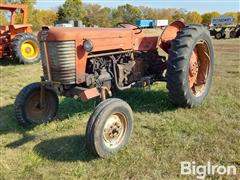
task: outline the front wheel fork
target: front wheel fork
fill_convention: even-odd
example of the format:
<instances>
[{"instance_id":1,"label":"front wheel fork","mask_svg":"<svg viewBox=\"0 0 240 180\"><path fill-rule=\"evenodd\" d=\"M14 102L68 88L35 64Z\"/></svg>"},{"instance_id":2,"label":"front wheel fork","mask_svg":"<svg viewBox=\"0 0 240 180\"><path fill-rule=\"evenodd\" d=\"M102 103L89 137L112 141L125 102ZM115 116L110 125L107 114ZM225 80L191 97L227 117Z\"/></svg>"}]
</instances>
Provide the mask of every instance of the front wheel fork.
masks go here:
<instances>
[{"instance_id":1,"label":"front wheel fork","mask_svg":"<svg viewBox=\"0 0 240 180\"><path fill-rule=\"evenodd\" d=\"M110 97L112 96L112 93L110 89L104 86L103 86L99 88L101 101L107 100L106 99L107 96Z\"/></svg>"},{"instance_id":2,"label":"front wheel fork","mask_svg":"<svg viewBox=\"0 0 240 180\"><path fill-rule=\"evenodd\" d=\"M44 85L43 84L42 82L41 84L40 97L40 105L39 103L40 109L43 109L45 105L45 93L46 89Z\"/></svg>"}]
</instances>

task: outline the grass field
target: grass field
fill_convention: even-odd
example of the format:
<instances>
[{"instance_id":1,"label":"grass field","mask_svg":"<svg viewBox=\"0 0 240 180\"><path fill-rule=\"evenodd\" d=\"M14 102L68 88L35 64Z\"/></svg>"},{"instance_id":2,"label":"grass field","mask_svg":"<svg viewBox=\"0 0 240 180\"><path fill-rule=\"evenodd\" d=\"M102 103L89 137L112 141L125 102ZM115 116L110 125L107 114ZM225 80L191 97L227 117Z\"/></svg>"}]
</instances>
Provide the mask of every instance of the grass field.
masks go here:
<instances>
[{"instance_id":1,"label":"grass field","mask_svg":"<svg viewBox=\"0 0 240 180\"><path fill-rule=\"evenodd\" d=\"M176 108L168 102L167 92L165 83L154 85L151 91L136 89L119 93L116 96L124 99L130 104L134 112L135 123L133 136L128 146L118 153L106 159L95 159L87 150L85 146L85 130L87 122L95 103L93 100L87 103L65 98L60 98L60 108L57 116L57 120L45 125L41 125L26 129L19 126L16 122L13 111L13 103L18 92L27 84L38 81L41 74L41 64L29 66L1 63L0 86L0 179L116 179L180 179L184 178L195 179L195 176L180 176L180 161L194 161L198 164L205 164L210 160L212 164L235 165L238 169L238 175L227 178L240 179L240 64L240 39L225 40L214 41L215 51L215 72L213 84L210 95L202 105L193 109ZM218 179L220 177L216 176L208 178Z\"/></svg>"}]
</instances>

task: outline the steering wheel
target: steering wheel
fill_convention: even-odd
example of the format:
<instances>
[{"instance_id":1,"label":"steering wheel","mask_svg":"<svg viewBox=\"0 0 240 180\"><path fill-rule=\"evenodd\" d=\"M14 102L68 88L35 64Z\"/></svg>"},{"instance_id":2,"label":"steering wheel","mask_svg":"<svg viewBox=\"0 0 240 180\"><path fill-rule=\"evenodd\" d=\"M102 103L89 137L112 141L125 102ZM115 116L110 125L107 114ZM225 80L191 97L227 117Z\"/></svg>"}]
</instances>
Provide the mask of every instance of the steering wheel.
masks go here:
<instances>
[{"instance_id":1,"label":"steering wheel","mask_svg":"<svg viewBox=\"0 0 240 180\"><path fill-rule=\"evenodd\" d=\"M118 23L117 26L118 27L126 28L125 24L126 25L131 25L135 27L137 27L132 29L133 30L138 30L140 31L135 33L135 34L139 34L142 33L143 29L142 31L142 28L136 25L128 23Z\"/></svg>"}]
</instances>

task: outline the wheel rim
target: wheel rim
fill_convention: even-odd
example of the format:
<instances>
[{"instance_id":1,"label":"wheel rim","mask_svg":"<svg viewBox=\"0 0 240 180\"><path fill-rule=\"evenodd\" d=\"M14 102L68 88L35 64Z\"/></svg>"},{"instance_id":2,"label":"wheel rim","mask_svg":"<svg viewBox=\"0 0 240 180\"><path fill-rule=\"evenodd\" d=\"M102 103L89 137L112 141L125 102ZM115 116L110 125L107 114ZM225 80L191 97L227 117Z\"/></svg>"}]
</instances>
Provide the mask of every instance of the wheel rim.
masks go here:
<instances>
[{"instance_id":1,"label":"wheel rim","mask_svg":"<svg viewBox=\"0 0 240 180\"><path fill-rule=\"evenodd\" d=\"M222 37L221 33L217 33L216 35L217 39L220 39Z\"/></svg>"},{"instance_id":2,"label":"wheel rim","mask_svg":"<svg viewBox=\"0 0 240 180\"><path fill-rule=\"evenodd\" d=\"M55 104L54 99L49 92L45 91L44 103L41 108L40 105L40 91L39 91L31 94L28 98L26 102L25 109L27 119L31 121L32 122L37 123L37 124L49 121L52 117L53 111L55 107Z\"/></svg>"},{"instance_id":3,"label":"wheel rim","mask_svg":"<svg viewBox=\"0 0 240 180\"><path fill-rule=\"evenodd\" d=\"M38 56L39 52L38 45L36 44L37 43L31 40L26 40L28 41L24 41L21 46L21 51L22 55L25 59L30 60L34 59Z\"/></svg>"},{"instance_id":4,"label":"wheel rim","mask_svg":"<svg viewBox=\"0 0 240 180\"><path fill-rule=\"evenodd\" d=\"M201 40L199 41L198 41L192 53L189 66L189 87L191 90L193 95L196 96L200 96L204 93L208 77L210 64L210 53L207 42L205 40Z\"/></svg>"},{"instance_id":5,"label":"wheel rim","mask_svg":"<svg viewBox=\"0 0 240 180\"><path fill-rule=\"evenodd\" d=\"M235 31L231 31L230 33L230 37L233 38L234 38L238 35L237 34Z\"/></svg>"},{"instance_id":6,"label":"wheel rim","mask_svg":"<svg viewBox=\"0 0 240 180\"><path fill-rule=\"evenodd\" d=\"M104 144L109 148L115 148L120 145L123 140L125 135L127 131L127 120L124 114L119 112L119 113L112 114L107 120L104 126L104 130L103 134Z\"/></svg>"}]
</instances>

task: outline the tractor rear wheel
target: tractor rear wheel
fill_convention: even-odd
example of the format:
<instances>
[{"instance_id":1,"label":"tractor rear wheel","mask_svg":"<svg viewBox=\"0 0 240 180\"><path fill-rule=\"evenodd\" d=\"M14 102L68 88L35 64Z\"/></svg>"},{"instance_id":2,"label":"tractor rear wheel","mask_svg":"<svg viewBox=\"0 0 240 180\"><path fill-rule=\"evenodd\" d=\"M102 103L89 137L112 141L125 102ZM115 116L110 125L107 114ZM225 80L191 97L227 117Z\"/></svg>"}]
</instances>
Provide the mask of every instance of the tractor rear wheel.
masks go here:
<instances>
[{"instance_id":1,"label":"tractor rear wheel","mask_svg":"<svg viewBox=\"0 0 240 180\"><path fill-rule=\"evenodd\" d=\"M37 39L33 34L29 33L20 33L22 34L18 34L14 39L12 43L13 58L17 60L19 62L25 64L31 64L38 63L40 60L40 48L39 43Z\"/></svg>"},{"instance_id":2,"label":"tractor rear wheel","mask_svg":"<svg viewBox=\"0 0 240 180\"><path fill-rule=\"evenodd\" d=\"M209 92L211 85L213 73L214 58L214 54L212 42L211 38L208 31L202 26L192 25L184 28L182 31L178 32L177 37L172 42L172 46L169 52L169 58L167 62L167 87L169 91L169 97L172 102L176 105L183 107L193 107L201 103L207 96Z\"/></svg>"},{"instance_id":3,"label":"tractor rear wheel","mask_svg":"<svg viewBox=\"0 0 240 180\"><path fill-rule=\"evenodd\" d=\"M52 120L55 116L57 112L59 103L58 97L56 93L52 90L48 89L45 88L43 98L43 103L42 108L40 104L41 92L41 84L39 83L32 83L23 88L17 96L15 102L15 107L14 107L16 119L21 125L34 124L39 124L46 123Z\"/></svg>"},{"instance_id":4,"label":"tractor rear wheel","mask_svg":"<svg viewBox=\"0 0 240 180\"><path fill-rule=\"evenodd\" d=\"M86 131L87 145L89 150L96 156L103 158L108 156L120 150L123 146L127 144L129 140L132 133L133 127L133 114L131 108L127 103L120 99L112 98L101 102L96 108L92 114L88 122Z\"/></svg>"}]
</instances>

